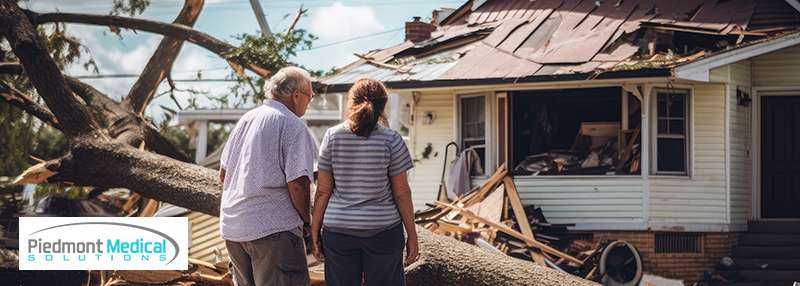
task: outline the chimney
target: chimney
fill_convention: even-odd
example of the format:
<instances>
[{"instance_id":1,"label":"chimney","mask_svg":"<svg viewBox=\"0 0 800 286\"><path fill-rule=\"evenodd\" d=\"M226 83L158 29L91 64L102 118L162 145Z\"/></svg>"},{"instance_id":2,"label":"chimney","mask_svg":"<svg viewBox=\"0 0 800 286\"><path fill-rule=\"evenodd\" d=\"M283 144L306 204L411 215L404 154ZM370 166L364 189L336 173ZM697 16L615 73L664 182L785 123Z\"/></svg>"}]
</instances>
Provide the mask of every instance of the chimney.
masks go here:
<instances>
[{"instance_id":1,"label":"chimney","mask_svg":"<svg viewBox=\"0 0 800 286\"><path fill-rule=\"evenodd\" d=\"M412 43L417 43L431 38L431 34L436 28L434 25L420 21L421 17L416 16L412 22L405 22L405 40L414 42Z\"/></svg>"}]
</instances>

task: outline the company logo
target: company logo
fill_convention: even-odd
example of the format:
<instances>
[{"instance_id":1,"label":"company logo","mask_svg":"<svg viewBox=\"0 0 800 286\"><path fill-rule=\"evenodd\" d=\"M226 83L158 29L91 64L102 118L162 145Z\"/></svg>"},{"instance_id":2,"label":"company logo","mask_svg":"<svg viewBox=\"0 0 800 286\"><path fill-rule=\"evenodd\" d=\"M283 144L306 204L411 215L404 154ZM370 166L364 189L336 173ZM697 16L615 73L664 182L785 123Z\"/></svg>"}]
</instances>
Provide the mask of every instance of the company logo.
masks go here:
<instances>
[{"instance_id":1,"label":"company logo","mask_svg":"<svg viewBox=\"0 0 800 286\"><path fill-rule=\"evenodd\" d=\"M121 217L20 217L20 270L186 270L188 266L188 219L184 217L151 217L143 218Z\"/></svg>"}]
</instances>

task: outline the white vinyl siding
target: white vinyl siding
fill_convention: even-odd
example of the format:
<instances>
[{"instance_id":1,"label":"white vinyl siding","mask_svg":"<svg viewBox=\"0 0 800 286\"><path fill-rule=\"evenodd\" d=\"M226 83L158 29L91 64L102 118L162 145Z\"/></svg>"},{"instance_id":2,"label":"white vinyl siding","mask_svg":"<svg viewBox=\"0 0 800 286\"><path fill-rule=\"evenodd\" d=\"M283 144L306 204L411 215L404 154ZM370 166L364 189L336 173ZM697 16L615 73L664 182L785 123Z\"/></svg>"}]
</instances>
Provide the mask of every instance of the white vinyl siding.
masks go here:
<instances>
[{"instance_id":1,"label":"white vinyl siding","mask_svg":"<svg viewBox=\"0 0 800 286\"><path fill-rule=\"evenodd\" d=\"M662 225L697 224L726 224L726 204L725 151L724 135L725 131L725 86L721 84L705 84L695 85L690 97L690 162L690 177L650 176L650 223Z\"/></svg>"},{"instance_id":2,"label":"white vinyl siding","mask_svg":"<svg viewBox=\"0 0 800 286\"><path fill-rule=\"evenodd\" d=\"M514 180L524 205L532 204L541 208L548 221L555 223L576 223L578 228L586 228L592 224L601 225L607 227L622 227L627 224L642 224L642 178L603 177L599 176L590 178L552 178L518 177Z\"/></svg>"},{"instance_id":3,"label":"white vinyl siding","mask_svg":"<svg viewBox=\"0 0 800 286\"><path fill-rule=\"evenodd\" d=\"M196 212L191 212L183 216L187 216L190 224L190 236L189 257L212 263L216 263L217 255L214 253L220 253L223 260L228 258L228 254L225 242L220 236L219 221L218 217Z\"/></svg>"},{"instance_id":4,"label":"white vinyl siding","mask_svg":"<svg viewBox=\"0 0 800 286\"><path fill-rule=\"evenodd\" d=\"M800 46L795 46L757 57L752 60L752 85L757 87L770 86L792 86L796 87L800 86Z\"/></svg>"},{"instance_id":5,"label":"white vinyl siding","mask_svg":"<svg viewBox=\"0 0 800 286\"><path fill-rule=\"evenodd\" d=\"M454 102L454 94L440 92L436 93L424 92L418 96L419 100L414 107L414 120L411 139L410 151L415 162L415 166L410 173L410 180L415 210L428 208L424 204L434 202L438 193L439 183L441 178L444 156L444 149L447 144L455 139L454 117L455 113ZM427 112L433 113L435 117L431 124L425 124L422 119ZM432 150L428 159L424 159L422 155L428 143L431 143ZM455 154L449 154L448 160L452 160Z\"/></svg>"},{"instance_id":6,"label":"white vinyl siding","mask_svg":"<svg viewBox=\"0 0 800 286\"><path fill-rule=\"evenodd\" d=\"M737 105L737 88L753 96L751 85L751 61L742 61L729 66L731 79L728 89L729 113L729 132L730 140L729 144L730 174L729 178L730 184L730 218L732 224L745 225L751 216L752 182L752 155L751 147L752 137L751 126L752 103L746 106Z\"/></svg>"}]
</instances>

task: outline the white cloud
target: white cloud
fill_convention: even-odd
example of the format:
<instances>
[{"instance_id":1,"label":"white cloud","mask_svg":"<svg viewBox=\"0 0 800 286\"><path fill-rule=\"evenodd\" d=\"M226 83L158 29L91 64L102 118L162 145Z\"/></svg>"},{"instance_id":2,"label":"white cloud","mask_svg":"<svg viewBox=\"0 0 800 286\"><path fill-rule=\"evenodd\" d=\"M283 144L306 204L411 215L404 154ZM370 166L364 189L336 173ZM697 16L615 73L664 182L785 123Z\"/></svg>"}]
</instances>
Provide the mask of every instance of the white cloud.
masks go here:
<instances>
[{"instance_id":1,"label":"white cloud","mask_svg":"<svg viewBox=\"0 0 800 286\"><path fill-rule=\"evenodd\" d=\"M377 19L375 11L371 7L365 6L346 6L339 2L335 2L331 6L325 7L321 7L311 14L310 32L320 37L321 40L341 40L383 31L385 28Z\"/></svg>"}]
</instances>

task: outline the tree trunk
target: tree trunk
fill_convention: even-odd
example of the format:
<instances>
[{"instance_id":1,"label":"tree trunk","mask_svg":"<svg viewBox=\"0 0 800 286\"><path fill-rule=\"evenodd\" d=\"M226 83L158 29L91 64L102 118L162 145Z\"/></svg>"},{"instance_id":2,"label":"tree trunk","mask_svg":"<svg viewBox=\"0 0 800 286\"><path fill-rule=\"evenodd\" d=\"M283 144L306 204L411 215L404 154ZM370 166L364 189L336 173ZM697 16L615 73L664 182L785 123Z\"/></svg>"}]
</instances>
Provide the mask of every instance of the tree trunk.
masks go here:
<instances>
[{"instance_id":1,"label":"tree trunk","mask_svg":"<svg viewBox=\"0 0 800 286\"><path fill-rule=\"evenodd\" d=\"M487 252L477 247L451 238L435 234L423 228L418 227L420 250L420 260L406 269L406 281L409 286L424 285L461 285L465 286L492 285L533 285L556 286L579 285L597 285L596 283L556 270L536 265L530 262L508 256Z\"/></svg>"},{"instance_id":2,"label":"tree trunk","mask_svg":"<svg viewBox=\"0 0 800 286\"><path fill-rule=\"evenodd\" d=\"M64 133L69 136L76 136L96 130L96 126L85 108L72 94L56 64L49 55L47 50L39 40L34 28L21 10L17 6L16 1L0 0L0 35L5 36L13 51L19 59L27 75L39 93L43 95L43 99L52 112L58 119Z\"/></svg>"}]
</instances>

